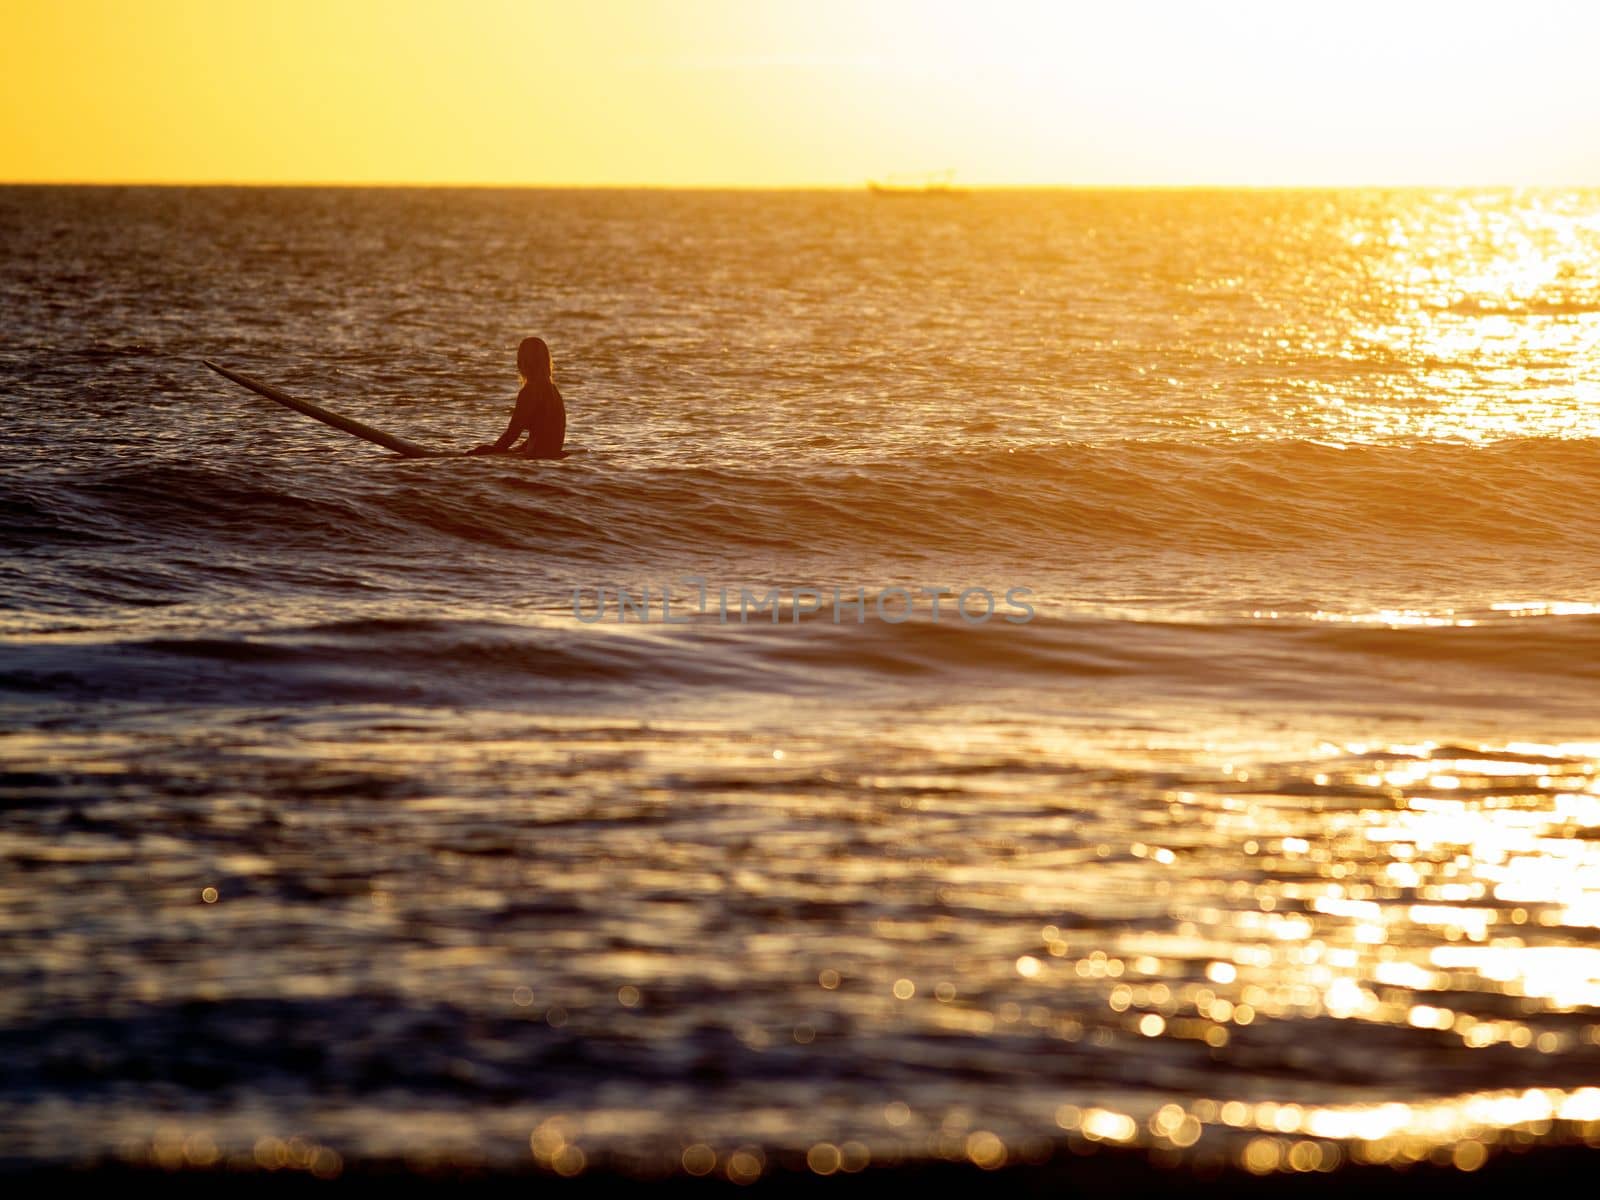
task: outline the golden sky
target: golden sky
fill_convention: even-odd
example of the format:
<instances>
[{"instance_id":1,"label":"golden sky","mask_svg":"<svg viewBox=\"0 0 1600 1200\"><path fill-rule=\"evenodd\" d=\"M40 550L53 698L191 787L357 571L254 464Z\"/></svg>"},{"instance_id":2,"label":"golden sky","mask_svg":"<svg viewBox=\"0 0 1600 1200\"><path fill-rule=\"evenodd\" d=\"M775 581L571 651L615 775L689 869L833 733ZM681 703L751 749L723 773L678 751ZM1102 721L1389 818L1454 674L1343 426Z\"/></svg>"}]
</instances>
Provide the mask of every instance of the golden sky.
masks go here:
<instances>
[{"instance_id":1,"label":"golden sky","mask_svg":"<svg viewBox=\"0 0 1600 1200\"><path fill-rule=\"evenodd\" d=\"M804 0L0 0L0 179L12 181L266 181L716 185L858 185L869 176L952 169L965 184L1600 184L1600 4L1554 0L1274 0L1057 0Z\"/></svg>"}]
</instances>

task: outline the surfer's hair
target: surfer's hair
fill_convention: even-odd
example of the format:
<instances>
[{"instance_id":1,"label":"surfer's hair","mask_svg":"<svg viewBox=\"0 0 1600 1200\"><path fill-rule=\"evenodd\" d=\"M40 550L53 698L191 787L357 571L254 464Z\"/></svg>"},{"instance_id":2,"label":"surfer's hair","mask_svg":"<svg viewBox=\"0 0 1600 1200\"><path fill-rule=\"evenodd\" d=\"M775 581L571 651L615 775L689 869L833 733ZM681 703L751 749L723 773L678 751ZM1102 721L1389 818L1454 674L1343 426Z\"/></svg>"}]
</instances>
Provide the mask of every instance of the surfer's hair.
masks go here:
<instances>
[{"instance_id":1,"label":"surfer's hair","mask_svg":"<svg viewBox=\"0 0 1600 1200\"><path fill-rule=\"evenodd\" d=\"M521 342L517 354L517 367L524 383L536 380L541 381L553 380L553 367L551 355L548 345L539 337L528 337Z\"/></svg>"}]
</instances>

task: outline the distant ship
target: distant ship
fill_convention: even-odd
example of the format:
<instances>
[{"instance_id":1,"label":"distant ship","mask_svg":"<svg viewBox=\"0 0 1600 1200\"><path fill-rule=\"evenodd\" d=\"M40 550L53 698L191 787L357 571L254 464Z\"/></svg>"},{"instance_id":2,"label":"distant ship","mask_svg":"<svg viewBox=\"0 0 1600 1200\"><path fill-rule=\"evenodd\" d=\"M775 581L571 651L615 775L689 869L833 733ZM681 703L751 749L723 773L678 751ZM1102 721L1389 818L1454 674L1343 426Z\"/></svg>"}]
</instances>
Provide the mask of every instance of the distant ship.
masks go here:
<instances>
[{"instance_id":1,"label":"distant ship","mask_svg":"<svg viewBox=\"0 0 1600 1200\"><path fill-rule=\"evenodd\" d=\"M944 171L911 176L891 175L881 180L869 180L866 187L873 195L897 198L902 197L958 197L967 195L966 189L956 187L953 182L955 171L951 169Z\"/></svg>"}]
</instances>

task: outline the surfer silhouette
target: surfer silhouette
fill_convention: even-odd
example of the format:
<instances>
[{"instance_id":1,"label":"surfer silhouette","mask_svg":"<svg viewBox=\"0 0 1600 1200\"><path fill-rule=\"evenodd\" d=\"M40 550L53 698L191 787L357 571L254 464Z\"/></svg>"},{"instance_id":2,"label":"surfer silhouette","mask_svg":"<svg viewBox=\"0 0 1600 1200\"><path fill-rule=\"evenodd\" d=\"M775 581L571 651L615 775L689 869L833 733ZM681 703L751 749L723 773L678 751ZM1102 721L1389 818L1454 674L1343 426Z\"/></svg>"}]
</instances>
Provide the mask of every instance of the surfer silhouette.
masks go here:
<instances>
[{"instance_id":1,"label":"surfer silhouette","mask_svg":"<svg viewBox=\"0 0 1600 1200\"><path fill-rule=\"evenodd\" d=\"M536 459L553 459L562 457L566 420L563 400L553 381L552 358L547 344L539 337L528 337L521 342L516 356L521 385L507 427L497 441L478 446L467 452L471 455L500 454L510 453ZM512 448L522 433L527 433L526 440Z\"/></svg>"}]
</instances>

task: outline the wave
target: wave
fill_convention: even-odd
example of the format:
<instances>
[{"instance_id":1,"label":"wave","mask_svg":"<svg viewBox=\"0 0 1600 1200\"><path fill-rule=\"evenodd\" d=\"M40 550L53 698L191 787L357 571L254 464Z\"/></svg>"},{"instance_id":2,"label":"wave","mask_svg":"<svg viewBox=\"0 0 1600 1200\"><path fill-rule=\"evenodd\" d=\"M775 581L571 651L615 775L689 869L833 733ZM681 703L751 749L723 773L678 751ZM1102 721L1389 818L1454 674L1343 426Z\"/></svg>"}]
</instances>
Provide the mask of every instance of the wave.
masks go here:
<instances>
[{"instance_id":1,"label":"wave","mask_svg":"<svg viewBox=\"0 0 1600 1200\"><path fill-rule=\"evenodd\" d=\"M9 548L75 540L168 535L359 549L437 535L455 542L615 559L713 547L733 551L893 550L912 545L925 554L986 548L1024 557L1105 546L1145 545L1198 551L1343 545L1377 547L1431 542L1487 549L1541 545L1600 550L1600 523L1593 521L1592 498L1600 489L1600 441L1538 439L1489 445L1335 446L1299 441L1196 444L1147 441L880 457L769 470L692 465L628 468L597 454L553 468L449 459L403 466L386 462L340 470L163 460L102 465L21 483L0 480L0 510L20 515L0 535Z\"/></svg>"},{"instance_id":2,"label":"wave","mask_svg":"<svg viewBox=\"0 0 1600 1200\"><path fill-rule=\"evenodd\" d=\"M1310 619L1155 620L1044 611L1026 624L972 624L922 613L904 623L835 624L826 613L800 621L720 624L713 613L673 626L616 621L586 626L567 614L539 613L526 622L411 618L362 619L236 632L96 639L83 635L10 640L0 672L0 692L14 699L224 705L336 702L489 707L547 703L552 697L625 699L643 704L656 695L822 696L883 690L904 697L907 685L929 685L928 696L1020 692L1071 704L1091 695L1114 698L1125 684L1130 694L1216 702L1347 704L1358 710L1393 702L1415 710L1509 706L1520 712L1591 712L1600 695L1600 615L1508 617L1449 627L1385 627Z\"/></svg>"}]
</instances>

